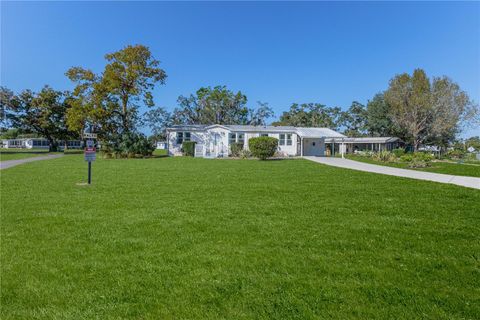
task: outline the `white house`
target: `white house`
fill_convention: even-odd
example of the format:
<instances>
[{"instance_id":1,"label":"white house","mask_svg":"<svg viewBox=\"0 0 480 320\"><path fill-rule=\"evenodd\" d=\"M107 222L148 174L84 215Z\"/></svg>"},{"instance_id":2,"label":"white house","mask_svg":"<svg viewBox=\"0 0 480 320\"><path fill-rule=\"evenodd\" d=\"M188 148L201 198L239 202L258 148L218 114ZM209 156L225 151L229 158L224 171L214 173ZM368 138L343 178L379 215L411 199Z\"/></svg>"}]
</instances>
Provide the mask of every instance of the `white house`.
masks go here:
<instances>
[{"instance_id":1,"label":"white house","mask_svg":"<svg viewBox=\"0 0 480 320\"><path fill-rule=\"evenodd\" d=\"M244 148L248 150L248 142L251 137L268 136L278 138L278 152L286 156L325 156L325 139L341 139L347 137L333 130L326 128L313 128L282 126L260 126L238 125L181 125L173 126L167 129L167 142L168 154L173 156L182 155L181 146L184 141L192 141L196 142L195 151L195 156L200 157L225 157L229 155L230 151L230 145L235 142L244 144Z\"/></svg>"},{"instance_id":2,"label":"white house","mask_svg":"<svg viewBox=\"0 0 480 320\"><path fill-rule=\"evenodd\" d=\"M2 140L2 148L9 148L30 149L49 149L49 140L42 138L18 138L16 139L6 139ZM67 141L59 141L58 144L59 149L63 149L66 143L68 149L81 149L83 146L82 141L78 140L69 140Z\"/></svg>"}]
</instances>

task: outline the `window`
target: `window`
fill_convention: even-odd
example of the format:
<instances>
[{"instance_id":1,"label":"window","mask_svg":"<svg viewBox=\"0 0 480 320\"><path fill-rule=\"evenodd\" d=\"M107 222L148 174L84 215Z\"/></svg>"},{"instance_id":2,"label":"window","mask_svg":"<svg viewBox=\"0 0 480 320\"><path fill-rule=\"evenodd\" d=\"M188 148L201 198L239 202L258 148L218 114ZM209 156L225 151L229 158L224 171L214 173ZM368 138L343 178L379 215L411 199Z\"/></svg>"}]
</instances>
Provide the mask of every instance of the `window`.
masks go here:
<instances>
[{"instance_id":1,"label":"window","mask_svg":"<svg viewBox=\"0 0 480 320\"><path fill-rule=\"evenodd\" d=\"M286 144L287 146L291 146L292 144L292 134L287 134L286 137Z\"/></svg>"},{"instance_id":2,"label":"window","mask_svg":"<svg viewBox=\"0 0 480 320\"><path fill-rule=\"evenodd\" d=\"M240 143L244 143L244 134L242 133L229 133L229 144L232 144L237 142Z\"/></svg>"},{"instance_id":3,"label":"window","mask_svg":"<svg viewBox=\"0 0 480 320\"><path fill-rule=\"evenodd\" d=\"M178 144L182 144L183 142L183 132L177 132L176 139L176 143Z\"/></svg>"},{"instance_id":4,"label":"window","mask_svg":"<svg viewBox=\"0 0 480 320\"><path fill-rule=\"evenodd\" d=\"M280 134L279 137L279 145L281 146L285 145L285 134Z\"/></svg>"},{"instance_id":5,"label":"window","mask_svg":"<svg viewBox=\"0 0 480 320\"><path fill-rule=\"evenodd\" d=\"M260 137L268 137L268 134L266 133L262 133L261 132Z\"/></svg>"},{"instance_id":6,"label":"window","mask_svg":"<svg viewBox=\"0 0 480 320\"><path fill-rule=\"evenodd\" d=\"M181 144L185 141L191 141L191 133L189 132L177 132L176 141L177 144Z\"/></svg>"},{"instance_id":7,"label":"window","mask_svg":"<svg viewBox=\"0 0 480 320\"><path fill-rule=\"evenodd\" d=\"M236 135L237 137L236 133L229 133L229 144L232 144L236 142Z\"/></svg>"}]
</instances>

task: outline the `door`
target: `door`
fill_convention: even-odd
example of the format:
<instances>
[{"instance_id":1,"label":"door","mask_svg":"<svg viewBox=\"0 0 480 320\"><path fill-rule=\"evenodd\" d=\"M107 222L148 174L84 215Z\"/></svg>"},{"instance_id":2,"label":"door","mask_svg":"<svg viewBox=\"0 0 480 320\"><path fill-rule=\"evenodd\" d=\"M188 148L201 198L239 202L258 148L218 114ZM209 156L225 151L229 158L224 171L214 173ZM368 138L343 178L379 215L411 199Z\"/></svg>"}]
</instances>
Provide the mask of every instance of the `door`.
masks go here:
<instances>
[{"instance_id":1,"label":"door","mask_svg":"<svg viewBox=\"0 0 480 320\"><path fill-rule=\"evenodd\" d=\"M324 156L325 150L325 144L323 139L312 139L314 138L307 139L307 138L303 140L304 146L304 156Z\"/></svg>"}]
</instances>

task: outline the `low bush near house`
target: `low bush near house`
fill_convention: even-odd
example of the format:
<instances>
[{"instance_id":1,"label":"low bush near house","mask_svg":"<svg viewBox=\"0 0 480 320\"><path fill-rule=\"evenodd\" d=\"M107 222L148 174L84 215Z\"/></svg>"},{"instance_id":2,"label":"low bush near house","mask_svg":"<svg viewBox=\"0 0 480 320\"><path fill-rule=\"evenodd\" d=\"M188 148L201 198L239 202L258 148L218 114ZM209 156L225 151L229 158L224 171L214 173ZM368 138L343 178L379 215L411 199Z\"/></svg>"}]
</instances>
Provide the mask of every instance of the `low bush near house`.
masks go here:
<instances>
[{"instance_id":1,"label":"low bush near house","mask_svg":"<svg viewBox=\"0 0 480 320\"><path fill-rule=\"evenodd\" d=\"M184 156L189 156L194 157L195 153L195 146L196 142L192 141L184 141L182 144L181 150Z\"/></svg>"},{"instance_id":2,"label":"low bush near house","mask_svg":"<svg viewBox=\"0 0 480 320\"><path fill-rule=\"evenodd\" d=\"M393 148L392 153L398 158L405 154L405 149L401 148L396 148L398 149L394 149Z\"/></svg>"},{"instance_id":3,"label":"low bush near house","mask_svg":"<svg viewBox=\"0 0 480 320\"><path fill-rule=\"evenodd\" d=\"M243 149L239 152L239 156L241 159L245 159L250 158L252 157L252 153L248 150Z\"/></svg>"},{"instance_id":4,"label":"low bush near house","mask_svg":"<svg viewBox=\"0 0 480 320\"><path fill-rule=\"evenodd\" d=\"M241 152L243 149L243 143L235 142L237 143L232 143L230 147L231 151L230 156L235 157L239 157Z\"/></svg>"},{"instance_id":5,"label":"low bush near house","mask_svg":"<svg viewBox=\"0 0 480 320\"><path fill-rule=\"evenodd\" d=\"M402 162L411 162L413 159L413 155L409 153L410 154L405 154L401 156L400 156L399 160Z\"/></svg>"},{"instance_id":6,"label":"low bush near house","mask_svg":"<svg viewBox=\"0 0 480 320\"><path fill-rule=\"evenodd\" d=\"M433 160L434 158L434 156L428 153L422 152L417 152L413 154L415 160L423 161L425 162L429 162Z\"/></svg>"},{"instance_id":7,"label":"low bush near house","mask_svg":"<svg viewBox=\"0 0 480 320\"><path fill-rule=\"evenodd\" d=\"M384 162L394 162L396 159L395 155L391 152L387 151L382 151L375 153L372 157L374 160Z\"/></svg>"},{"instance_id":8,"label":"low bush near house","mask_svg":"<svg viewBox=\"0 0 480 320\"><path fill-rule=\"evenodd\" d=\"M257 137L249 139L249 147L251 152L253 156L261 160L265 160L273 156L277 150L278 146L278 139L271 137Z\"/></svg>"}]
</instances>

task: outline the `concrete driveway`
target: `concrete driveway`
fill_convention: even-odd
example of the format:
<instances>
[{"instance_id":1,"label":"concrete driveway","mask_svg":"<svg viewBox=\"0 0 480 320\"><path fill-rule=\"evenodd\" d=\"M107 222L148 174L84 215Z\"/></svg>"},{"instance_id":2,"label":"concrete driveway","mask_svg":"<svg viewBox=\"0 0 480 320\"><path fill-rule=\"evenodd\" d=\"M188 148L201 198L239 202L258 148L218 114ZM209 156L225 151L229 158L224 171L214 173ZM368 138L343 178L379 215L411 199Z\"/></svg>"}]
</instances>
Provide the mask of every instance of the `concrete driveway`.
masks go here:
<instances>
[{"instance_id":1,"label":"concrete driveway","mask_svg":"<svg viewBox=\"0 0 480 320\"><path fill-rule=\"evenodd\" d=\"M471 188L480 189L480 178L461 176L443 174L396 168L392 167L370 164L346 159L327 157L315 157L305 156L304 158L308 160L327 165L344 168L381 174L397 176L421 180L433 181L435 182L453 184Z\"/></svg>"},{"instance_id":2,"label":"concrete driveway","mask_svg":"<svg viewBox=\"0 0 480 320\"><path fill-rule=\"evenodd\" d=\"M1 161L0 164L0 170L6 169L15 166L25 163L37 161L52 159L62 157L65 155L61 154L53 154L51 155L41 156L29 158L15 160Z\"/></svg>"}]
</instances>

